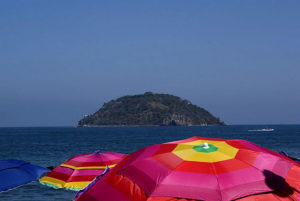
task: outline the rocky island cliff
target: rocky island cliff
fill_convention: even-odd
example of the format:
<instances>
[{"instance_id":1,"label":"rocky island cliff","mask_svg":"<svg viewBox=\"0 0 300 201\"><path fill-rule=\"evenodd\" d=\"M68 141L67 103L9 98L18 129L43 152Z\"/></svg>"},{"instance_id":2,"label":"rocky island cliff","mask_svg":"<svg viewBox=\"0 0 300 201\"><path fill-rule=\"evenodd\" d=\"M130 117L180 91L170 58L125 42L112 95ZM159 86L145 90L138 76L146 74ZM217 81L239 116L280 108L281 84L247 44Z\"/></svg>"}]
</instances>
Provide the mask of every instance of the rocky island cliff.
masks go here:
<instances>
[{"instance_id":1,"label":"rocky island cliff","mask_svg":"<svg viewBox=\"0 0 300 201\"><path fill-rule=\"evenodd\" d=\"M98 111L91 115L87 115L79 121L78 126L82 127L87 126L137 126L135 125L144 126L153 126L157 125L162 126L170 126L172 125L177 126L206 125L225 125L220 119L215 117L210 113L204 109L193 104L189 100L184 100L176 96L165 94L158 94L147 92L140 95L124 96L104 104Z\"/></svg>"}]
</instances>

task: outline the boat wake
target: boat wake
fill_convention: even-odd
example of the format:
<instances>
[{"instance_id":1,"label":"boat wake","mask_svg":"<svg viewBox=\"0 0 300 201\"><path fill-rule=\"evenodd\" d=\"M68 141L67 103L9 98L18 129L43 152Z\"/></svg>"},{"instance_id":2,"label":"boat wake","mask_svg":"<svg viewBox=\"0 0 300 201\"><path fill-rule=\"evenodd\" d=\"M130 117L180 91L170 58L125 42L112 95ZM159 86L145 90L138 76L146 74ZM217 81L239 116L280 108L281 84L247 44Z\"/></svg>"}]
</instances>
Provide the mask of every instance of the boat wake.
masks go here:
<instances>
[{"instance_id":1,"label":"boat wake","mask_svg":"<svg viewBox=\"0 0 300 201\"><path fill-rule=\"evenodd\" d=\"M250 130L247 131L252 131L263 132L267 132L274 131L274 129L272 128L266 128L262 129L258 129Z\"/></svg>"}]
</instances>

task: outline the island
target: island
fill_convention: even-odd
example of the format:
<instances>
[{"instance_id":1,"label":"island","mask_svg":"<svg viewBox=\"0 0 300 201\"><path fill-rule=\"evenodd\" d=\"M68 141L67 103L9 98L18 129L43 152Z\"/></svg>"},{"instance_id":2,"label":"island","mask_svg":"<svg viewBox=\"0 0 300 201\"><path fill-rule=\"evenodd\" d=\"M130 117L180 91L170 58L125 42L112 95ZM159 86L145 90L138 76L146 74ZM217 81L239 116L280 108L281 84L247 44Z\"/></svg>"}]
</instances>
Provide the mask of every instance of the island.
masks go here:
<instances>
[{"instance_id":1,"label":"island","mask_svg":"<svg viewBox=\"0 0 300 201\"><path fill-rule=\"evenodd\" d=\"M214 116L206 110L198 106L193 104L189 101L173 95L165 94L158 94L150 92L138 95L130 95L121 97L115 100L112 100L107 103L104 103L102 107L96 112L90 115L85 115L78 123L78 127L105 126L190 126L225 125L225 123L218 118Z\"/></svg>"}]
</instances>

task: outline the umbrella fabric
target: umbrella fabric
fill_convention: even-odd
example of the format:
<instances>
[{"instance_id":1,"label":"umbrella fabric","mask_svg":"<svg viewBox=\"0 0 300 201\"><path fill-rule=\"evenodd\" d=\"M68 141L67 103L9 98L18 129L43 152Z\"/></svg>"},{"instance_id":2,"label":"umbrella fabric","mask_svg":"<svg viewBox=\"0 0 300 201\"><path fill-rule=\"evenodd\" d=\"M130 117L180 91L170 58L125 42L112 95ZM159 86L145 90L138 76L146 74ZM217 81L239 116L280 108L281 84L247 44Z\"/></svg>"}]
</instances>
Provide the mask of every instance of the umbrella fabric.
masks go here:
<instances>
[{"instance_id":1,"label":"umbrella fabric","mask_svg":"<svg viewBox=\"0 0 300 201\"><path fill-rule=\"evenodd\" d=\"M163 144L153 145L142 149L130 155L123 160L112 170L83 194L76 199L78 201L109 201L113 200L124 201L175 201L196 200L225 201L238 199L251 201L265 196L269 198L271 197L278 200L299 199L300 179L300 166L293 161L275 152L243 140L230 140L196 137L187 139Z\"/></svg>"},{"instance_id":2,"label":"umbrella fabric","mask_svg":"<svg viewBox=\"0 0 300 201\"><path fill-rule=\"evenodd\" d=\"M26 184L33 181L37 180L47 172L50 170L39 166L25 161L13 159L8 159L6 160L0 160L0 192Z\"/></svg>"},{"instance_id":3,"label":"umbrella fabric","mask_svg":"<svg viewBox=\"0 0 300 201\"><path fill-rule=\"evenodd\" d=\"M84 193L89 189L100 179L110 170L108 167L108 165L104 172L100 175L98 176L83 189L81 190L77 193L75 198L79 196Z\"/></svg>"},{"instance_id":4,"label":"umbrella fabric","mask_svg":"<svg viewBox=\"0 0 300 201\"><path fill-rule=\"evenodd\" d=\"M300 159L298 158L293 157L286 154L286 153L282 151L278 152L282 155L287 157L291 159L300 164Z\"/></svg>"},{"instance_id":5,"label":"umbrella fabric","mask_svg":"<svg viewBox=\"0 0 300 201\"><path fill-rule=\"evenodd\" d=\"M115 166L118 162L122 160L126 155L118 153L110 152L101 152L97 151L93 153L86 153L77 155L64 162L64 163L57 167L40 179L40 183L55 188L65 188L71 190L78 191L84 188L92 181L98 176L102 174L108 166L110 168Z\"/></svg>"}]
</instances>

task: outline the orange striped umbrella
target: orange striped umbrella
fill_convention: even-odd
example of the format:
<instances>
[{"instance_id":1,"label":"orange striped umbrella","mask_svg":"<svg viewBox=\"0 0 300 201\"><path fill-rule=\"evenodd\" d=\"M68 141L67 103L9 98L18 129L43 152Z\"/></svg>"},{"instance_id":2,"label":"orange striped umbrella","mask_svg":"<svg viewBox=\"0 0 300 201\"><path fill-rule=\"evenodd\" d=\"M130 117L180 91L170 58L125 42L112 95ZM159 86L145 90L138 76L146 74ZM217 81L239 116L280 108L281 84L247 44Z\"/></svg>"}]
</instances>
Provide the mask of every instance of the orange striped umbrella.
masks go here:
<instances>
[{"instance_id":1,"label":"orange striped umbrella","mask_svg":"<svg viewBox=\"0 0 300 201\"><path fill-rule=\"evenodd\" d=\"M86 153L75 156L64 162L64 163L57 167L40 179L40 183L54 188L65 188L71 190L78 191L84 188L99 175L103 174L106 168L112 168L127 155L124 154L111 152L101 152L97 151L93 153Z\"/></svg>"}]
</instances>

